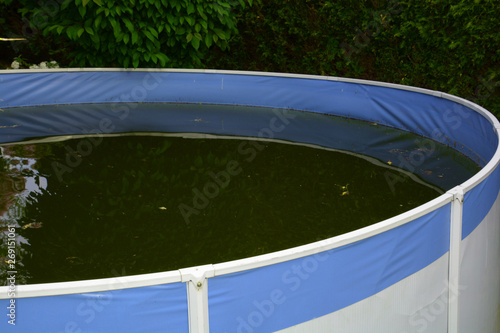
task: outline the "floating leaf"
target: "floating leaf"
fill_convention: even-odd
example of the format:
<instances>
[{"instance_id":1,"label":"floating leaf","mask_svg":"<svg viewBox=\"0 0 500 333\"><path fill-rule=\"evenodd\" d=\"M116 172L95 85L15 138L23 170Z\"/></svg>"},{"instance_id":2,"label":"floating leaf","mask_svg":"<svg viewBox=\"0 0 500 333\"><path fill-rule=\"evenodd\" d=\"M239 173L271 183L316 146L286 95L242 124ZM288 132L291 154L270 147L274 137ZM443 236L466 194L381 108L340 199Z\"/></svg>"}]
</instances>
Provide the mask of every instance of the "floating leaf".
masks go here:
<instances>
[{"instance_id":1,"label":"floating leaf","mask_svg":"<svg viewBox=\"0 0 500 333\"><path fill-rule=\"evenodd\" d=\"M40 222L32 222L27 224L22 227L24 229L30 228L37 229L35 228L40 228L42 227L42 223Z\"/></svg>"}]
</instances>

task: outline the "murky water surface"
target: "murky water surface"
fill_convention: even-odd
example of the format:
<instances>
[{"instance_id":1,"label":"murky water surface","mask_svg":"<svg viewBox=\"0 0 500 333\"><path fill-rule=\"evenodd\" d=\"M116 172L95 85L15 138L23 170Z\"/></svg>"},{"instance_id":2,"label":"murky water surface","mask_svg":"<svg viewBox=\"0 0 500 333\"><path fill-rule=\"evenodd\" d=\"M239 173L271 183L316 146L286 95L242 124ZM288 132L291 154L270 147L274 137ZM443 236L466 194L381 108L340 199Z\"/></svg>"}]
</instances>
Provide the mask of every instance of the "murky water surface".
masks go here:
<instances>
[{"instance_id":1,"label":"murky water surface","mask_svg":"<svg viewBox=\"0 0 500 333\"><path fill-rule=\"evenodd\" d=\"M1 147L0 166L0 284L4 283L9 270L9 226L15 227L16 275L18 284L53 282L97 278L165 271L197 265L222 262L263 254L305 244L358 229L407 211L434 198L447 189L428 182L397 167L393 162L316 147L247 138L213 137L191 134L188 138L148 133L134 133L134 135L80 137L62 141L15 144L5 144ZM437 180L458 175L461 182L479 170L474 163L444 147L439 146L442 158L431 169L418 171ZM405 152L394 151L394 161ZM423 147L415 144L414 151L422 151ZM329 117L327 121L345 121ZM388 129L381 128L381 137Z\"/></svg>"}]
</instances>

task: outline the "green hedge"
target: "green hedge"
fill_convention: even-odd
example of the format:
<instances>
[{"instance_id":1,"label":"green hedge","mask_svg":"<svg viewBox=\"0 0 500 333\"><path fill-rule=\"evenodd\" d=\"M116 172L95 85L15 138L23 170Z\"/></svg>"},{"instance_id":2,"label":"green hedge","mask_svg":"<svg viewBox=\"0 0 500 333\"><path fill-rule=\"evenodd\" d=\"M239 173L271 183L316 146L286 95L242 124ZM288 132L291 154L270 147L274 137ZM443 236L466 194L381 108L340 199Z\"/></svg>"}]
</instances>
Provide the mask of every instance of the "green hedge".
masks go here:
<instances>
[{"instance_id":1,"label":"green hedge","mask_svg":"<svg viewBox=\"0 0 500 333\"><path fill-rule=\"evenodd\" d=\"M58 42L64 42L71 51L69 55L72 59L70 66L86 66L95 67L108 66L131 67L201 67L203 59L212 45L224 50L231 36L237 32L236 27L234 7L245 7L246 2L251 4L252 0L219 0L215 1L163 0L68 0L47 2L45 6L31 1L21 0L24 6L19 10L30 23L32 29L43 31L45 37Z\"/></svg>"},{"instance_id":2,"label":"green hedge","mask_svg":"<svg viewBox=\"0 0 500 333\"><path fill-rule=\"evenodd\" d=\"M229 50L224 52L212 52L208 67L333 75L369 79L411 85L443 91L470 99L486 107L498 116L500 115L499 83L500 69L500 32L498 1L478 0L473 1L427 0L398 1L394 0L323 1L311 0L262 0L262 2L239 13L239 34L231 41Z\"/></svg>"},{"instance_id":3,"label":"green hedge","mask_svg":"<svg viewBox=\"0 0 500 333\"><path fill-rule=\"evenodd\" d=\"M500 116L499 80L500 72L500 29L498 0L357 0L261 0L253 3L249 0L56 0L27 1L0 0L0 34L7 33L28 36L29 44L18 43L15 50L34 62L45 60L56 60L62 65L73 66L162 67L214 68L304 73L361 78L418 86L447 92L469 98ZM14 9L20 13L18 26L11 24Z\"/></svg>"}]
</instances>

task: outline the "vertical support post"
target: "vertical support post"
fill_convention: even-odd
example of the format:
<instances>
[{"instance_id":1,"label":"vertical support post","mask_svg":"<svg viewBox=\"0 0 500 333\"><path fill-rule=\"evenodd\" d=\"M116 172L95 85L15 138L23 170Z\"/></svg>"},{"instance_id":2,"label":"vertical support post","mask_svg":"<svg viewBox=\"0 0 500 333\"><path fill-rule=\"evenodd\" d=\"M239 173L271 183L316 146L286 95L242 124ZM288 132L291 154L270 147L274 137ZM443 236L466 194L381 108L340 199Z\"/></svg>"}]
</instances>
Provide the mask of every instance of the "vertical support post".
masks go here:
<instances>
[{"instance_id":1,"label":"vertical support post","mask_svg":"<svg viewBox=\"0 0 500 333\"><path fill-rule=\"evenodd\" d=\"M449 191L453 196L451 208L450 237L449 264L448 297L448 333L458 333L459 303L460 262L460 252L462 237L462 219L463 213L464 191L459 185L453 189Z\"/></svg>"},{"instance_id":2,"label":"vertical support post","mask_svg":"<svg viewBox=\"0 0 500 333\"><path fill-rule=\"evenodd\" d=\"M181 281L187 283L188 310L189 324L189 333L209 333L208 298L207 278L214 276L214 270L213 265L205 265L201 266L183 269L179 269L181 276Z\"/></svg>"}]
</instances>

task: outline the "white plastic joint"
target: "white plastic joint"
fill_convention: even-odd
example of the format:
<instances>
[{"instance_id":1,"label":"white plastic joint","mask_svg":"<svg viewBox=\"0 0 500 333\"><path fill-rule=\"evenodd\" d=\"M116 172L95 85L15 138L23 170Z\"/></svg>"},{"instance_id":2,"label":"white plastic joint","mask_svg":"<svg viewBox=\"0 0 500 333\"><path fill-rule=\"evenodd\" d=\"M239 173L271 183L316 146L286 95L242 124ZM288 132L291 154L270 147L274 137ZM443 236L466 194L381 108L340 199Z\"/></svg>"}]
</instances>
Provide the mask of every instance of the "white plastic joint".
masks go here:
<instances>
[{"instance_id":1,"label":"white plastic joint","mask_svg":"<svg viewBox=\"0 0 500 333\"><path fill-rule=\"evenodd\" d=\"M192 282L196 286L199 291L203 286L206 279L215 276L215 271L213 265L209 264L211 265L206 265L194 267L189 268L179 269L181 276L181 282Z\"/></svg>"},{"instance_id":2,"label":"white plastic joint","mask_svg":"<svg viewBox=\"0 0 500 333\"><path fill-rule=\"evenodd\" d=\"M453 201L457 201L462 204L463 204L464 200L464 196L465 194L464 190L461 186L457 186L446 192L448 193L452 195L453 195Z\"/></svg>"}]
</instances>

